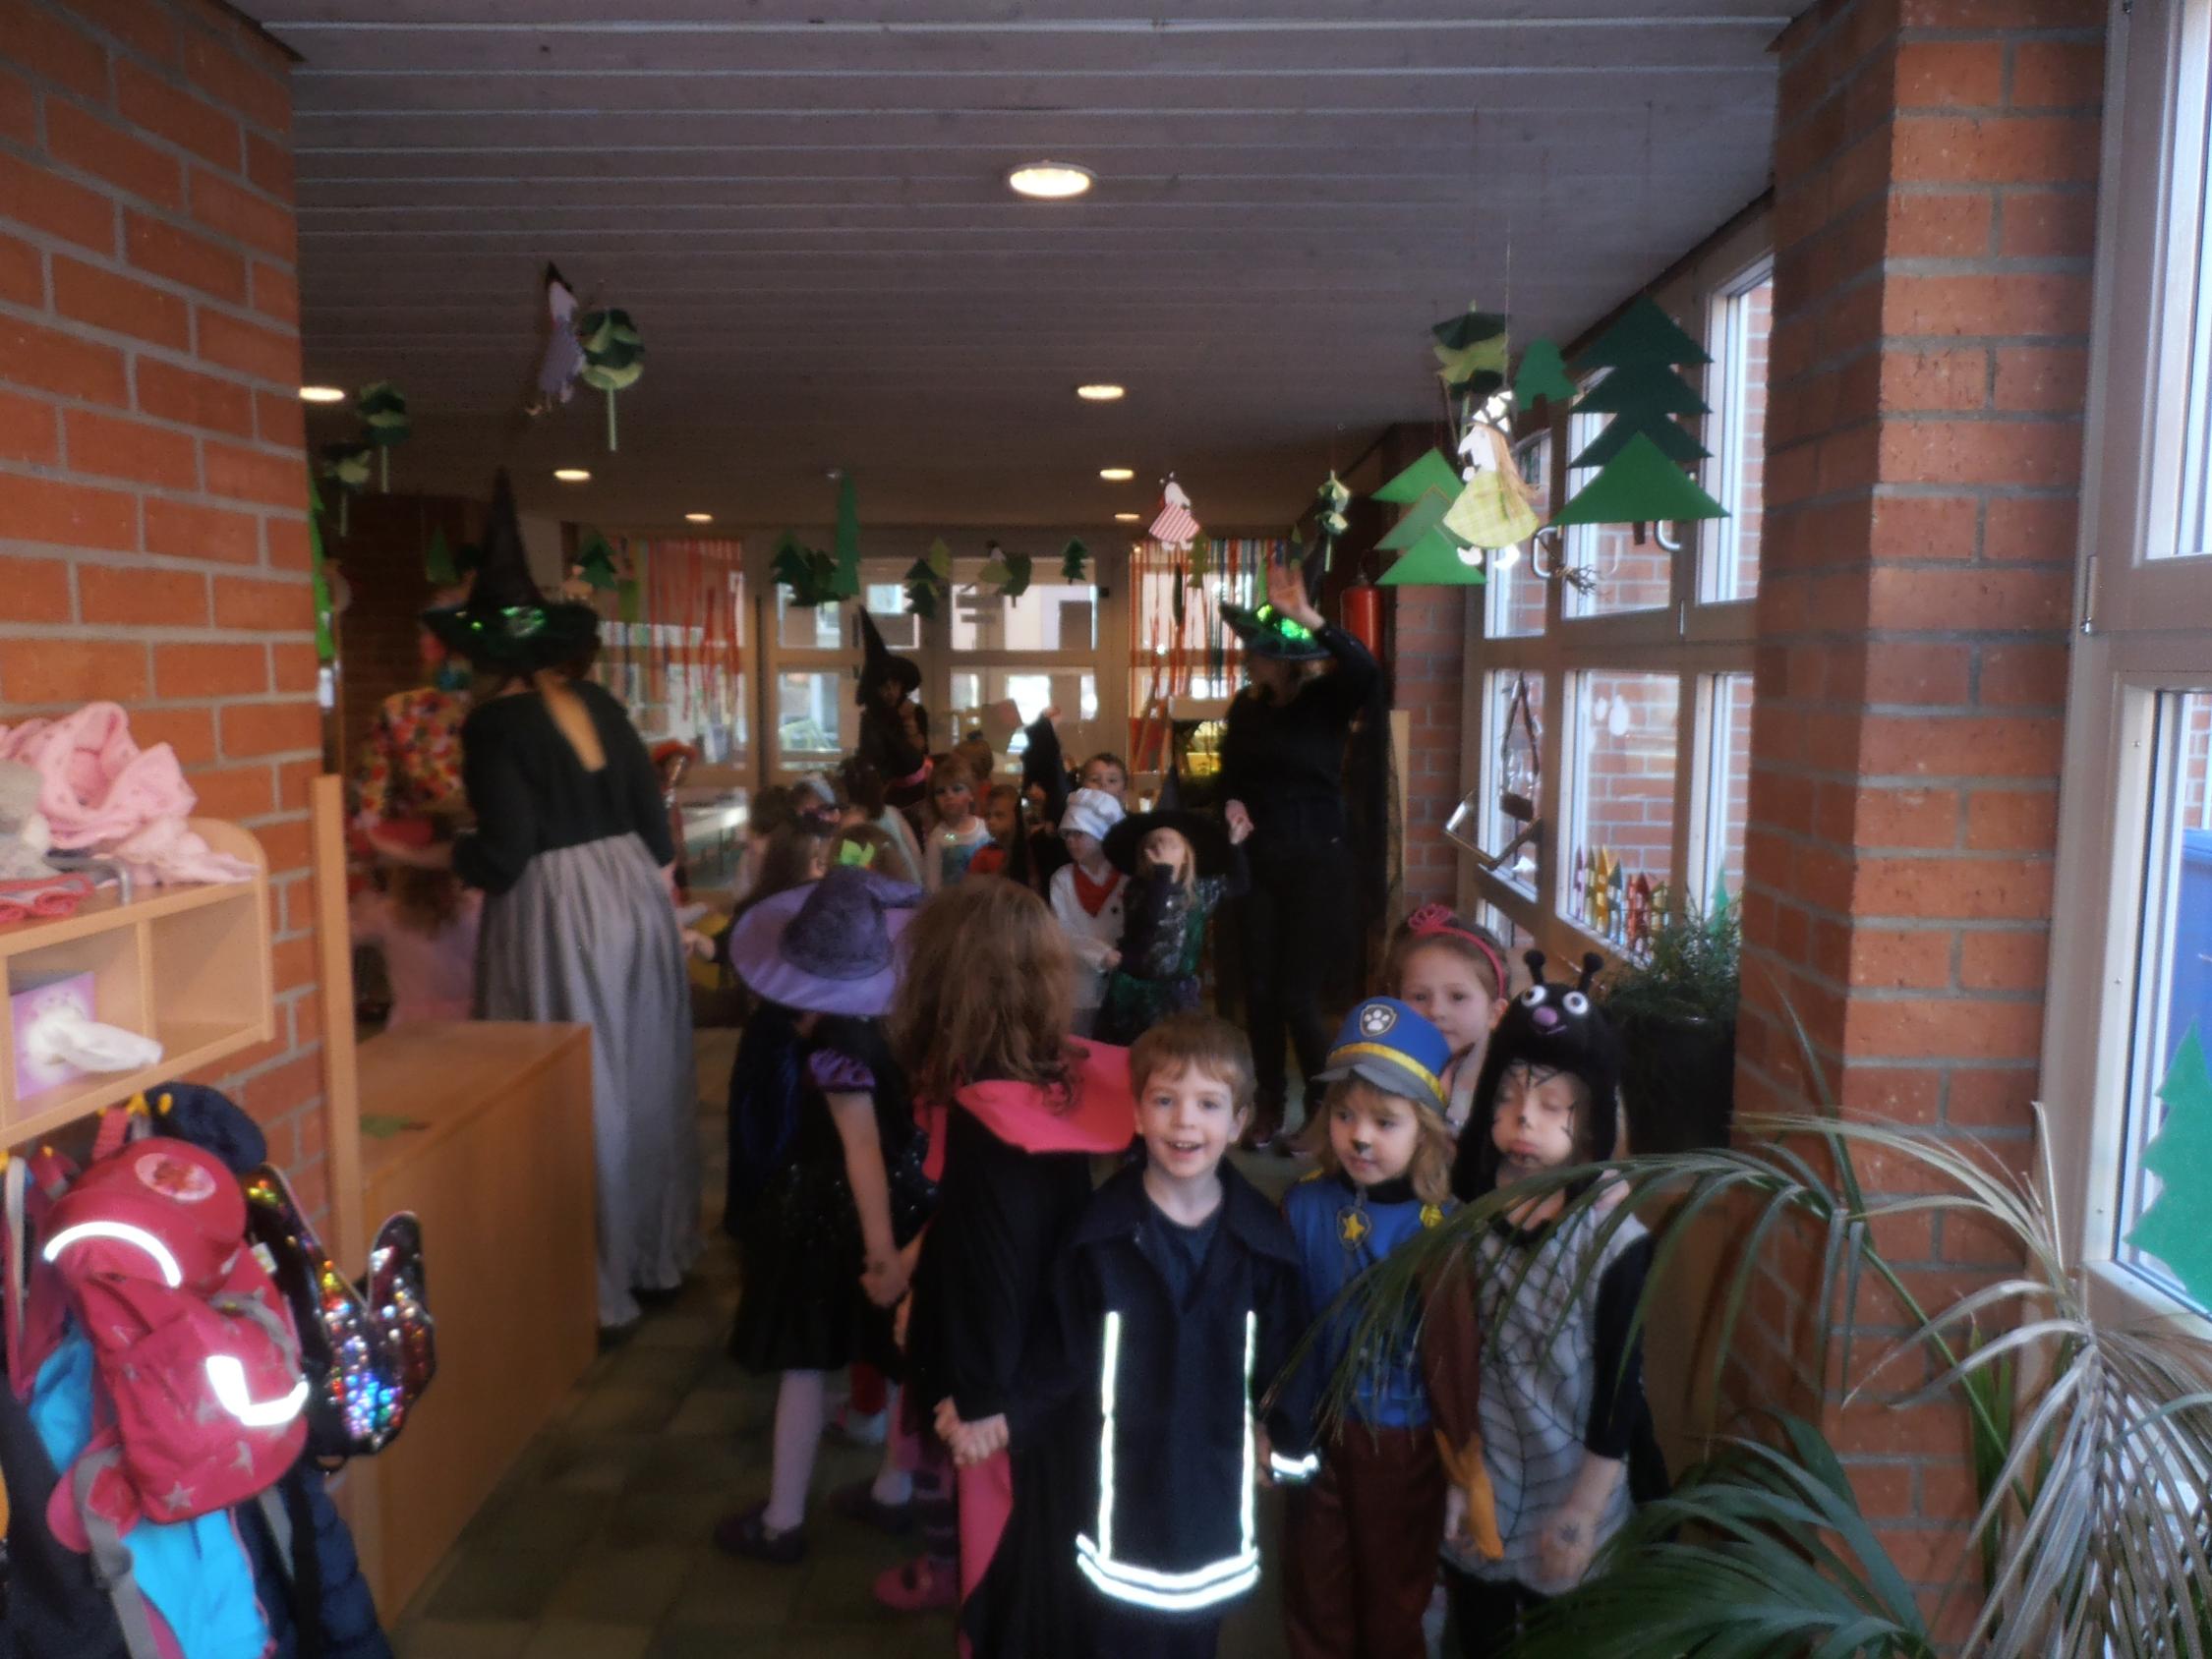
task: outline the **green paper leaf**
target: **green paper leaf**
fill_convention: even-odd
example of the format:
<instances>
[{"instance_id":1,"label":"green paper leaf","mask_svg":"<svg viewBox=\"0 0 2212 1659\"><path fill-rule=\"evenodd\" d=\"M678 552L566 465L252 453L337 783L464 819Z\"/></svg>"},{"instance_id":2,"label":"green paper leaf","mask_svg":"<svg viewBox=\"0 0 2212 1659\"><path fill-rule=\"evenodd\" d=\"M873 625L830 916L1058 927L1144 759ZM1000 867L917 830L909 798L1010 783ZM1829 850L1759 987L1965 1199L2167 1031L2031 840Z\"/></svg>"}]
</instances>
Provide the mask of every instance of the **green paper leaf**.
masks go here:
<instances>
[{"instance_id":1,"label":"green paper leaf","mask_svg":"<svg viewBox=\"0 0 2212 1659\"><path fill-rule=\"evenodd\" d=\"M1451 491L1429 490L1375 543L1378 549L1387 551L1409 549L1419 541L1438 530L1456 498L1460 482L1455 476Z\"/></svg>"},{"instance_id":2,"label":"green paper leaf","mask_svg":"<svg viewBox=\"0 0 2212 1659\"><path fill-rule=\"evenodd\" d=\"M1467 312L1433 324L1430 332L1441 346L1455 351L1494 337L1502 338L1507 326L1507 318L1504 315L1487 313L1471 307Z\"/></svg>"},{"instance_id":3,"label":"green paper leaf","mask_svg":"<svg viewBox=\"0 0 2212 1659\"><path fill-rule=\"evenodd\" d=\"M1681 471L1650 437L1639 432L1563 507L1553 521L1554 525L1654 523L1727 518L1728 513Z\"/></svg>"},{"instance_id":4,"label":"green paper leaf","mask_svg":"<svg viewBox=\"0 0 2212 1659\"><path fill-rule=\"evenodd\" d=\"M2127 1241L2164 1262L2199 1303L2212 1303L2212 1077L2197 1028L2192 1024L2180 1043L2157 1094L2167 1111L2159 1128L2143 1154L2142 1165L2159 1177L2161 1190L2127 1235Z\"/></svg>"},{"instance_id":5,"label":"green paper leaf","mask_svg":"<svg viewBox=\"0 0 2212 1659\"><path fill-rule=\"evenodd\" d=\"M372 471L373 453L371 446L360 441L341 441L325 445L322 451L321 473L344 494L358 493L366 487Z\"/></svg>"},{"instance_id":6,"label":"green paper leaf","mask_svg":"<svg viewBox=\"0 0 2212 1659\"><path fill-rule=\"evenodd\" d=\"M1578 370L1638 364L1657 364L1702 366L1712 359L1649 295L1639 295L1623 312L1577 359Z\"/></svg>"},{"instance_id":7,"label":"green paper leaf","mask_svg":"<svg viewBox=\"0 0 2212 1659\"><path fill-rule=\"evenodd\" d=\"M1389 504L1410 505L1431 490L1441 490L1448 495L1455 494L1461 483L1459 472L1439 450L1431 449L1374 492L1372 499Z\"/></svg>"},{"instance_id":8,"label":"green paper leaf","mask_svg":"<svg viewBox=\"0 0 2212 1659\"><path fill-rule=\"evenodd\" d=\"M1061 579L1069 583L1079 583L1085 580L1088 553L1084 543L1078 539L1072 539L1062 550Z\"/></svg>"},{"instance_id":9,"label":"green paper leaf","mask_svg":"<svg viewBox=\"0 0 2212 1659\"><path fill-rule=\"evenodd\" d=\"M857 596L860 590L860 548L856 482L848 469L841 475L838 488L834 542L837 598L847 599Z\"/></svg>"},{"instance_id":10,"label":"green paper leaf","mask_svg":"<svg viewBox=\"0 0 2212 1659\"><path fill-rule=\"evenodd\" d=\"M585 363L580 378L595 389L611 392L626 389L641 377L645 353L640 333L627 313L615 307L584 315L577 328Z\"/></svg>"},{"instance_id":11,"label":"green paper leaf","mask_svg":"<svg viewBox=\"0 0 2212 1659\"><path fill-rule=\"evenodd\" d=\"M440 527L434 532L425 556L426 577L433 588L444 588L456 585L460 580L460 572L455 564L453 554Z\"/></svg>"},{"instance_id":12,"label":"green paper leaf","mask_svg":"<svg viewBox=\"0 0 2212 1659\"><path fill-rule=\"evenodd\" d=\"M1439 528L1414 542L1402 556L1378 581L1377 586L1469 586L1485 584L1484 561L1478 552L1474 565L1467 564L1460 555L1468 551L1450 533Z\"/></svg>"},{"instance_id":13,"label":"green paper leaf","mask_svg":"<svg viewBox=\"0 0 2212 1659\"><path fill-rule=\"evenodd\" d=\"M1007 578L999 590L1003 598L1012 601L1020 599L1031 585L1033 573L1033 556L1025 553L1005 555Z\"/></svg>"},{"instance_id":14,"label":"green paper leaf","mask_svg":"<svg viewBox=\"0 0 2212 1659\"><path fill-rule=\"evenodd\" d=\"M1506 340L1501 334L1493 339L1482 340L1458 349L1439 346L1432 348L1439 366L1438 376L1447 387L1455 391L1465 388L1484 395L1502 385L1506 362Z\"/></svg>"},{"instance_id":15,"label":"green paper leaf","mask_svg":"<svg viewBox=\"0 0 2212 1659\"><path fill-rule=\"evenodd\" d=\"M1565 408L1576 396L1576 387L1568 373L1558 346L1548 339L1538 339L1526 348L1512 387L1515 405L1526 412L1540 402L1549 402L1556 408Z\"/></svg>"}]
</instances>

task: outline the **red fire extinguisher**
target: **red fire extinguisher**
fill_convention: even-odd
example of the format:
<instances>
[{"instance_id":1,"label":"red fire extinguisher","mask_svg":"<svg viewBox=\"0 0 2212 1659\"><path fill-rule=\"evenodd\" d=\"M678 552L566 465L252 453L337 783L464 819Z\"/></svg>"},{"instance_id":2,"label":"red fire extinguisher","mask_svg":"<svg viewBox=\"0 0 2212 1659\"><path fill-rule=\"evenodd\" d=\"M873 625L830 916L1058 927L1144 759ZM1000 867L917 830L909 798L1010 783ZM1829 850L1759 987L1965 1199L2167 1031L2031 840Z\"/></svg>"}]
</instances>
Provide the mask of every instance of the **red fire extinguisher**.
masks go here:
<instances>
[{"instance_id":1,"label":"red fire extinguisher","mask_svg":"<svg viewBox=\"0 0 2212 1659\"><path fill-rule=\"evenodd\" d=\"M1359 639L1371 655L1380 657L1382 632L1381 598L1379 589L1363 578L1345 588L1341 596L1342 625L1346 632Z\"/></svg>"}]
</instances>

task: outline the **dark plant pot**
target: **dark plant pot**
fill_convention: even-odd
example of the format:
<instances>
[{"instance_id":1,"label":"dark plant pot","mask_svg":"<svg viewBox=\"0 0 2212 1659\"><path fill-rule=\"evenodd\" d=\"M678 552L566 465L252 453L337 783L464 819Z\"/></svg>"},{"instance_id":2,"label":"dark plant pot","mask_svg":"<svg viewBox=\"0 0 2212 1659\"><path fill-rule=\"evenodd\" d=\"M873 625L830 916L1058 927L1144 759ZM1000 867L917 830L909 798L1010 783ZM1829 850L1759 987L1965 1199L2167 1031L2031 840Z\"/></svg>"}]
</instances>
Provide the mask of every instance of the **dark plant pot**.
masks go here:
<instances>
[{"instance_id":1,"label":"dark plant pot","mask_svg":"<svg viewBox=\"0 0 2212 1659\"><path fill-rule=\"evenodd\" d=\"M1625 1051L1622 1083L1630 1152L1669 1154L1728 1145L1732 1117L1735 1023L1650 1015L1629 1015L1619 1020Z\"/></svg>"}]
</instances>

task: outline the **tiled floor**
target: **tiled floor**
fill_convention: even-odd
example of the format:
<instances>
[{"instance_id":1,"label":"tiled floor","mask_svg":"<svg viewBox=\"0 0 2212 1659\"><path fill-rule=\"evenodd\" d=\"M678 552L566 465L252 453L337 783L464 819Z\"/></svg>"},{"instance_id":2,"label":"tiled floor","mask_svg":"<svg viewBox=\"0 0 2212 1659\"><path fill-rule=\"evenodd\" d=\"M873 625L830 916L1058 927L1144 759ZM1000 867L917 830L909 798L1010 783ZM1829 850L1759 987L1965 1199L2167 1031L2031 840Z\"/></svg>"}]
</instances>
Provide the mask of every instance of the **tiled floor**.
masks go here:
<instances>
[{"instance_id":1,"label":"tiled floor","mask_svg":"<svg viewBox=\"0 0 2212 1659\"><path fill-rule=\"evenodd\" d=\"M772 1383L745 1375L723 1350L737 1292L736 1255L716 1226L702 1270L675 1304L651 1314L631 1342L595 1362L555 1424L538 1439L394 1630L400 1659L746 1659L765 1654L840 1659L949 1659L955 1648L949 1617L898 1617L878 1608L868 1589L875 1575L902 1556L901 1545L819 1510L809 1520L810 1558L796 1570L759 1566L723 1557L708 1540L714 1519L764 1495ZM724 1100L733 1034L701 1034L702 1133L710 1197L721 1194ZM1266 1588L1236 1617L1223 1650L1228 1659L1271 1659L1282 1651L1273 1602ZM816 1469L816 1493L873 1472L879 1456L831 1438Z\"/></svg>"}]
</instances>

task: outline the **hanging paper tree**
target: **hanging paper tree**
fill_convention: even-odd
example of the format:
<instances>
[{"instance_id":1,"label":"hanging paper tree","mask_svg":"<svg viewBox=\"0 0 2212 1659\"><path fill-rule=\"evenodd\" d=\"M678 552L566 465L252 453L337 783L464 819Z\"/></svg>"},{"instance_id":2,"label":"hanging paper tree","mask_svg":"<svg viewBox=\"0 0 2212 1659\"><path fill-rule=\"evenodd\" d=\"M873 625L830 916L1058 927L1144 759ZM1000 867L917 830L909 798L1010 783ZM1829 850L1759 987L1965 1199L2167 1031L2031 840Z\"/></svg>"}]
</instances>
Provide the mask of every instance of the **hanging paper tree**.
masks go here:
<instances>
[{"instance_id":1,"label":"hanging paper tree","mask_svg":"<svg viewBox=\"0 0 2212 1659\"><path fill-rule=\"evenodd\" d=\"M987 543L985 564L978 574L975 587L991 589L1006 600L1018 600L1025 593L1033 578L1033 559L1030 554L1008 554L998 542Z\"/></svg>"},{"instance_id":2,"label":"hanging paper tree","mask_svg":"<svg viewBox=\"0 0 2212 1659\"><path fill-rule=\"evenodd\" d=\"M2160 1192L2129 1232L2126 1241L2158 1258L2199 1303L2212 1303L2212 1078L2196 1026L2191 1026L2177 1049L2157 1096L2167 1110L2162 1124L2143 1154L2142 1164L2159 1178Z\"/></svg>"},{"instance_id":3,"label":"hanging paper tree","mask_svg":"<svg viewBox=\"0 0 2212 1659\"><path fill-rule=\"evenodd\" d=\"M1200 526L1194 515L1190 498L1171 474L1163 486L1162 504L1149 530L1150 539L1165 548L1178 549L1190 547L1200 535Z\"/></svg>"},{"instance_id":4,"label":"hanging paper tree","mask_svg":"<svg viewBox=\"0 0 2212 1659\"><path fill-rule=\"evenodd\" d=\"M607 394L609 451L618 449L614 394L634 384L642 374L644 352L641 335L626 311L611 308L588 313L578 324L583 361L581 376L585 383Z\"/></svg>"},{"instance_id":5,"label":"hanging paper tree","mask_svg":"<svg viewBox=\"0 0 2212 1659\"><path fill-rule=\"evenodd\" d=\"M1548 339L1540 339L1530 343L1524 352L1512 388L1515 405L1522 413L1534 412L1541 403L1554 410L1564 410L1572 404L1576 390L1557 345Z\"/></svg>"},{"instance_id":6,"label":"hanging paper tree","mask_svg":"<svg viewBox=\"0 0 2212 1659\"><path fill-rule=\"evenodd\" d=\"M1554 524L1632 524L1642 540L1644 525L1659 522L1725 518L1726 511L1682 472L1682 465L1704 458L1708 452L1676 423L1674 416L1707 414L1707 408L1672 366L1708 364L1709 356L1647 296L1640 296L1584 354L1580 367L1610 372L1581 399L1578 409L1614 417L1569 465L1600 470L1555 517Z\"/></svg>"},{"instance_id":7,"label":"hanging paper tree","mask_svg":"<svg viewBox=\"0 0 2212 1659\"><path fill-rule=\"evenodd\" d=\"M618 585L618 571L614 549L600 531L592 527L586 527L578 548L577 569L592 591L613 591Z\"/></svg>"},{"instance_id":8,"label":"hanging paper tree","mask_svg":"<svg viewBox=\"0 0 2212 1659\"><path fill-rule=\"evenodd\" d=\"M949 593L952 558L951 549L941 538L933 541L925 555L908 568L904 578L907 612L926 620L935 619L941 600Z\"/></svg>"},{"instance_id":9,"label":"hanging paper tree","mask_svg":"<svg viewBox=\"0 0 2212 1659\"><path fill-rule=\"evenodd\" d=\"M577 297L553 264L548 263L542 279L549 330L538 372L535 395L527 411L533 416L569 401L585 366L584 351L577 337L575 319L578 309Z\"/></svg>"},{"instance_id":10,"label":"hanging paper tree","mask_svg":"<svg viewBox=\"0 0 2212 1659\"><path fill-rule=\"evenodd\" d=\"M1060 575L1063 583L1079 584L1086 580L1087 548L1079 539L1072 539L1063 549Z\"/></svg>"},{"instance_id":11,"label":"hanging paper tree","mask_svg":"<svg viewBox=\"0 0 2212 1659\"><path fill-rule=\"evenodd\" d=\"M825 550L807 547L791 532L786 532L780 540L771 567L773 579L787 590L793 605L807 607L836 602L837 560L833 554Z\"/></svg>"},{"instance_id":12,"label":"hanging paper tree","mask_svg":"<svg viewBox=\"0 0 2212 1659\"><path fill-rule=\"evenodd\" d=\"M449 588L459 584L461 574L441 528L435 528L425 555L425 573L427 581L434 590Z\"/></svg>"},{"instance_id":13,"label":"hanging paper tree","mask_svg":"<svg viewBox=\"0 0 2212 1659\"><path fill-rule=\"evenodd\" d=\"M1375 491L1372 499L1409 508L1376 544L1378 550L1403 554L1378 581L1377 586L1480 584L1484 579L1479 557L1472 567L1460 557L1469 544L1443 525L1463 486L1459 473L1441 453L1432 448Z\"/></svg>"},{"instance_id":14,"label":"hanging paper tree","mask_svg":"<svg viewBox=\"0 0 2212 1659\"><path fill-rule=\"evenodd\" d=\"M1392 505L1411 505L1432 490L1449 496L1456 491L1460 483L1459 474L1440 450L1431 449L1373 492L1372 500Z\"/></svg>"},{"instance_id":15,"label":"hanging paper tree","mask_svg":"<svg viewBox=\"0 0 2212 1659\"><path fill-rule=\"evenodd\" d=\"M410 435L411 426L406 399L389 381L378 381L364 387L357 393L354 402L355 411L364 423L366 441L376 452L379 476L379 489L388 493L388 451Z\"/></svg>"},{"instance_id":16,"label":"hanging paper tree","mask_svg":"<svg viewBox=\"0 0 2212 1659\"><path fill-rule=\"evenodd\" d=\"M348 505L352 497L366 487L371 472L371 446L355 439L326 444L321 451L321 476L330 483L338 494L339 508L339 537L348 535Z\"/></svg>"},{"instance_id":17,"label":"hanging paper tree","mask_svg":"<svg viewBox=\"0 0 2212 1659\"><path fill-rule=\"evenodd\" d=\"M839 476L834 542L834 554L836 561L836 594L841 600L854 598L860 593L860 547L856 483L850 471L842 471Z\"/></svg>"}]
</instances>

